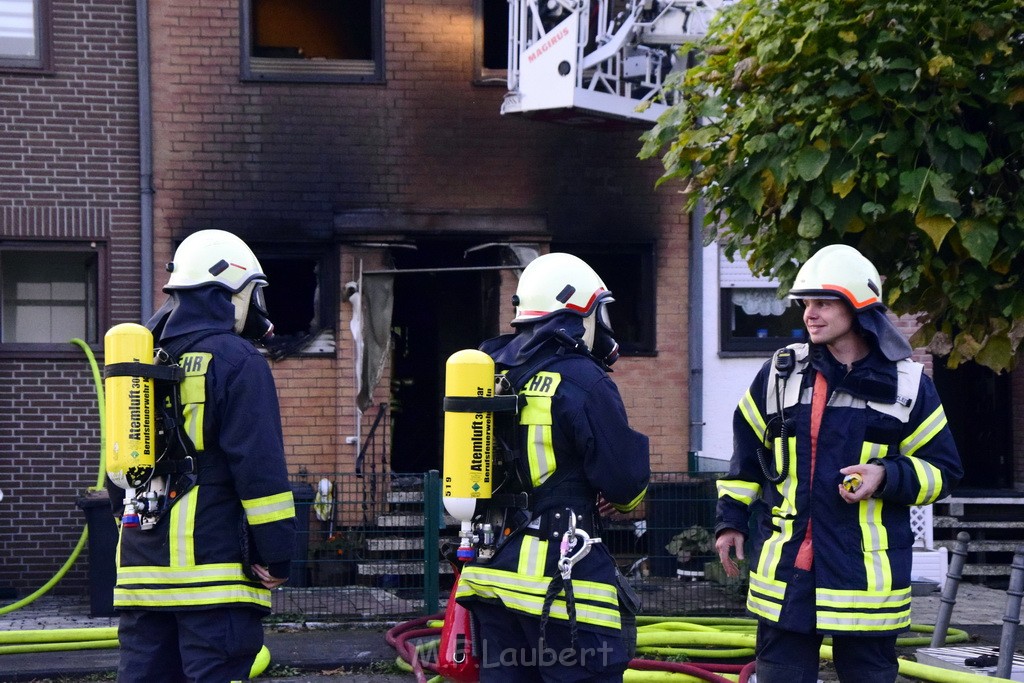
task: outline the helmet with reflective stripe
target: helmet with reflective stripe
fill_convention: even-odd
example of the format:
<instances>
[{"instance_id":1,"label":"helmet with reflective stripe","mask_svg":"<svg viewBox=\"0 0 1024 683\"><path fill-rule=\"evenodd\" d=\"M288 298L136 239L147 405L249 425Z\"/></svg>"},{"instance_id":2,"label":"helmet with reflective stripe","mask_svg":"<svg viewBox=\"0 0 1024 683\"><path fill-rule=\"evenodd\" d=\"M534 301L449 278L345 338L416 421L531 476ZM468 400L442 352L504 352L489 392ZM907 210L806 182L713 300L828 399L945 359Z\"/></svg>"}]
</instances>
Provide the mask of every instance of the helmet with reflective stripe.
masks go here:
<instances>
[{"instance_id":1,"label":"helmet with reflective stripe","mask_svg":"<svg viewBox=\"0 0 1024 683\"><path fill-rule=\"evenodd\" d=\"M516 308L516 316L512 321L513 325L538 321L558 313L570 312L586 318L603 307L598 304L608 303L613 300L603 281L585 261L571 254L555 252L540 256L531 262L522 273L513 302Z\"/></svg>"},{"instance_id":2,"label":"helmet with reflective stripe","mask_svg":"<svg viewBox=\"0 0 1024 683\"><path fill-rule=\"evenodd\" d=\"M875 266L857 250L851 246L838 244L824 247L818 251L800 268L788 296L793 299L812 298L828 298L845 300L857 312L879 307L883 309L881 279Z\"/></svg>"},{"instance_id":3,"label":"helmet with reflective stripe","mask_svg":"<svg viewBox=\"0 0 1024 683\"><path fill-rule=\"evenodd\" d=\"M166 266L171 275L163 290L189 289L212 285L223 287L233 294L240 293L249 283L256 282L266 285L268 281L259 262L250 248L237 235L221 230L209 229L196 232L185 238L175 252L173 261Z\"/></svg>"},{"instance_id":4,"label":"helmet with reflective stripe","mask_svg":"<svg viewBox=\"0 0 1024 683\"><path fill-rule=\"evenodd\" d=\"M173 261L166 265L171 274L163 291L190 289L208 286L216 286L229 290L234 311L235 331L245 337L257 340L266 340L273 336L273 325L269 319L262 291L268 280L256 256L244 241L232 233L220 230L210 229L199 231L185 238L176 250Z\"/></svg>"}]
</instances>

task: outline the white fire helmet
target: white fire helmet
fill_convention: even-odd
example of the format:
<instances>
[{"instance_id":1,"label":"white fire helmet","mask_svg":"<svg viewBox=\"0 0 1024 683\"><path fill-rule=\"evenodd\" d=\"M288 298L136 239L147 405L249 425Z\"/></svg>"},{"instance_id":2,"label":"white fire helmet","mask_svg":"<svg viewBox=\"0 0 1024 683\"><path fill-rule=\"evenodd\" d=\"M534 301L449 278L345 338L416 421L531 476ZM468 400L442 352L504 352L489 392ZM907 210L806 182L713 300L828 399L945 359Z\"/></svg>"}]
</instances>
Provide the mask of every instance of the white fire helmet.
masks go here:
<instances>
[{"instance_id":1,"label":"white fire helmet","mask_svg":"<svg viewBox=\"0 0 1024 683\"><path fill-rule=\"evenodd\" d=\"M265 333L269 334L273 327L266 318L267 313L261 289L268 284L267 278L256 256L243 240L231 233L223 230L208 229L196 232L185 238L175 252L173 261L166 265L170 275L163 291L190 289L214 285L224 288L232 294L232 302L235 309L235 331L241 334L255 330L245 330L251 309L256 309L257 315L252 318L262 318L258 326L262 328L269 325ZM262 330L256 334L263 335Z\"/></svg>"},{"instance_id":2,"label":"white fire helmet","mask_svg":"<svg viewBox=\"0 0 1024 683\"><path fill-rule=\"evenodd\" d=\"M857 313L874 308L883 308L881 279L875 266L856 249L847 245L836 244L824 247L811 256L799 270L788 296L793 299L814 298L844 299Z\"/></svg>"},{"instance_id":3,"label":"white fire helmet","mask_svg":"<svg viewBox=\"0 0 1024 683\"><path fill-rule=\"evenodd\" d=\"M571 254L555 252L540 256L531 262L522 273L513 302L516 308L516 316L512 321L513 325L539 321L555 314L568 311L585 318L601 310L601 316L605 307L598 304L613 302L611 293L597 274L585 261Z\"/></svg>"}]
</instances>

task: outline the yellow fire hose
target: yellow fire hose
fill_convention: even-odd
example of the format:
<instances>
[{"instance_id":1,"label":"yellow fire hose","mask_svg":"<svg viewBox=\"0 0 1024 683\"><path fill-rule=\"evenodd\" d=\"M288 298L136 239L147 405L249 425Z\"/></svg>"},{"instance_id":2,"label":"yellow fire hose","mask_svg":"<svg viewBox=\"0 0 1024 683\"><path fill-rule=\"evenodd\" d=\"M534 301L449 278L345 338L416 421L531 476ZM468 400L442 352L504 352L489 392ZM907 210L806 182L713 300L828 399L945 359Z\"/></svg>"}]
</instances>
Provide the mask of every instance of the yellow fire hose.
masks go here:
<instances>
[{"instance_id":1,"label":"yellow fire hose","mask_svg":"<svg viewBox=\"0 0 1024 683\"><path fill-rule=\"evenodd\" d=\"M753 660L756 635L756 620L745 618L638 616L637 656L654 655L676 661ZM907 677L935 683L992 683L993 677L950 670L901 659L898 664L900 674ZM676 683L700 682L708 679L677 672L645 669L629 668L624 675L624 683L654 683L662 681ZM416 654L426 660L439 646L438 636L426 638L415 645ZM931 644L930 636L905 635L897 639L898 646L907 647ZM961 629L949 628L946 640L947 644L967 642L970 636ZM404 671L413 672L412 664L400 654L396 659L396 666ZM914 624L909 630L913 633L932 634L934 626ZM832 649L829 638L821 648L821 659L832 660ZM741 679L736 673L719 673L720 678L736 681ZM440 619L426 622L428 628L439 629L444 625ZM445 679L436 675L428 683L440 683Z\"/></svg>"}]
</instances>

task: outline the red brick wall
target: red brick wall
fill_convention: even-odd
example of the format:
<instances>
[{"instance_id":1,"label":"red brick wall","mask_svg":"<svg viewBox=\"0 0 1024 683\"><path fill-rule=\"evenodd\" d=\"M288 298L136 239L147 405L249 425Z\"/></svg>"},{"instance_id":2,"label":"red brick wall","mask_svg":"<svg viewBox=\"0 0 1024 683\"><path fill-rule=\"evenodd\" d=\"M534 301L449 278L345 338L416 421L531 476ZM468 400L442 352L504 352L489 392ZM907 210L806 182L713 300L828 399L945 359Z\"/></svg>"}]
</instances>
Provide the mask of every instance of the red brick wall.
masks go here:
<instances>
[{"instance_id":1,"label":"red brick wall","mask_svg":"<svg viewBox=\"0 0 1024 683\"><path fill-rule=\"evenodd\" d=\"M83 3L75 0L52 0L52 69L48 74L0 72L0 240L12 241L93 243L105 253L100 292L105 312L101 326L138 319L140 308L138 113L134 0ZM14 587L21 596L34 590L53 576L71 553L84 526L84 513L74 504L79 494L96 481L99 452L99 429L92 377L83 353L71 345L42 359L0 349L0 489L5 492L0 511L0 588ZM53 592L81 592L86 585L87 549Z\"/></svg>"},{"instance_id":2,"label":"red brick wall","mask_svg":"<svg viewBox=\"0 0 1024 683\"><path fill-rule=\"evenodd\" d=\"M386 84L374 85L244 82L240 80L238 3L199 6L184 0L152 1L156 145L157 265L169 260L174 239L203 227L233 228L250 237L320 240L326 249L338 249L342 283L353 278L355 254L348 245L332 246L333 218L337 211L364 208L422 211L521 213L544 216L554 239L648 238L658 243L657 357L621 359L614 375L636 427L650 434L656 467L685 469L687 445L686 281L688 230L677 192L652 189L661 165L637 160L641 128L607 133L498 115L505 88L473 86L472 0L411 0L385 3ZM282 399L289 463L293 472L350 468L357 449L344 438L355 433L349 305L341 303L337 356L332 360L294 358L273 365ZM387 375L380 382L374 401L387 401Z\"/></svg>"}]
</instances>

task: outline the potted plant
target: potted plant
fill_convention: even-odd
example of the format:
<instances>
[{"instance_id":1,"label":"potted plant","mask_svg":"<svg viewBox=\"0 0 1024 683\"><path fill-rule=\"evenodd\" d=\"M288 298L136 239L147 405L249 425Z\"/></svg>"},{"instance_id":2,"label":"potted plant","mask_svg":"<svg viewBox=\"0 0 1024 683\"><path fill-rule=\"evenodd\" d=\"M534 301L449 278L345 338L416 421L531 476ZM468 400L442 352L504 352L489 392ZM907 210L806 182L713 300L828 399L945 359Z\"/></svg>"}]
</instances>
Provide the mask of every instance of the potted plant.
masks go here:
<instances>
[{"instance_id":1,"label":"potted plant","mask_svg":"<svg viewBox=\"0 0 1024 683\"><path fill-rule=\"evenodd\" d=\"M714 540L711 533L705 528L697 525L693 525L675 535L665 547L670 554L676 556L677 562L677 576L694 579L704 577L703 565L708 556L712 555L714 550Z\"/></svg>"}]
</instances>

